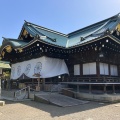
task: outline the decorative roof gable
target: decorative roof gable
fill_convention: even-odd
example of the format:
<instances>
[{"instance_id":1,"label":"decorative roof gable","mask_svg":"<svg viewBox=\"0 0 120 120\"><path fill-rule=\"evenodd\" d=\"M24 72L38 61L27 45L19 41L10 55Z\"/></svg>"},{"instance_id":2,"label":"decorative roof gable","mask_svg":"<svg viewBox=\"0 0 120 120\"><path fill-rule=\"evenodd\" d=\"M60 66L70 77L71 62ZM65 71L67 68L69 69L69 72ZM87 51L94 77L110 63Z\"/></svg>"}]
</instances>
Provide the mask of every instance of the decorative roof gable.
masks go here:
<instances>
[{"instance_id":1,"label":"decorative roof gable","mask_svg":"<svg viewBox=\"0 0 120 120\"><path fill-rule=\"evenodd\" d=\"M42 38L41 41L45 41L44 42L59 46L67 48L82 44L95 39L101 37L105 36L103 35L110 33L108 34L113 34L116 29L117 25L119 25L120 21L120 15L118 14L109 18L94 24L81 29L75 31L68 34L64 34L47 28L36 25L32 23L28 22L25 21L24 25L23 26L23 30L24 28L27 32L28 33L33 37L37 36L37 35L41 37L41 36L45 36L43 40ZM22 33L21 31L21 35L20 33L19 38L21 37Z\"/></svg>"}]
</instances>

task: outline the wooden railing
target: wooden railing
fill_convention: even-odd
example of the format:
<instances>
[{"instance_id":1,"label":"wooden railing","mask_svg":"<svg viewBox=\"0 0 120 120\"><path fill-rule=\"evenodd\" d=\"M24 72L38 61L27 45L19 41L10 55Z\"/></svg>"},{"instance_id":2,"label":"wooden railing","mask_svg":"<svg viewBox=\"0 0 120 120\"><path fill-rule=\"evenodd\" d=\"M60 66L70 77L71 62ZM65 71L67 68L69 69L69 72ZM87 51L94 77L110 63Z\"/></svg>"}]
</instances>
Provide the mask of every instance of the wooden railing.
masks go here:
<instances>
[{"instance_id":1,"label":"wooden railing","mask_svg":"<svg viewBox=\"0 0 120 120\"><path fill-rule=\"evenodd\" d=\"M103 76L105 77L71 77L66 81L69 82L120 82L120 77L107 77Z\"/></svg>"}]
</instances>

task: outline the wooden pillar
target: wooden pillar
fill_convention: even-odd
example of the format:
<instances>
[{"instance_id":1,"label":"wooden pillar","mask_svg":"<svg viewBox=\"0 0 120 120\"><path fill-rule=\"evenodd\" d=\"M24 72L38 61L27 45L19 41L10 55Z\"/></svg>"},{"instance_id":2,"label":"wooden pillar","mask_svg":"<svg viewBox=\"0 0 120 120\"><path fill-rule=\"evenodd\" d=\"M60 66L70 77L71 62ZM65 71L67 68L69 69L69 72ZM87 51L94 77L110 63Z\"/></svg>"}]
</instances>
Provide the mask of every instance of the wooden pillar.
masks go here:
<instances>
[{"instance_id":1,"label":"wooden pillar","mask_svg":"<svg viewBox=\"0 0 120 120\"><path fill-rule=\"evenodd\" d=\"M32 77L32 88L34 85L34 79Z\"/></svg>"},{"instance_id":2,"label":"wooden pillar","mask_svg":"<svg viewBox=\"0 0 120 120\"><path fill-rule=\"evenodd\" d=\"M7 80L8 84L8 90L12 89L11 88L10 79ZM19 86L18 85L18 87L19 87Z\"/></svg>"},{"instance_id":3,"label":"wooden pillar","mask_svg":"<svg viewBox=\"0 0 120 120\"><path fill-rule=\"evenodd\" d=\"M79 92L79 85L77 85L77 92Z\"/></svg>"},{"instance_id":4,"label":"wooden pillar","mask_svg":"<svg viewBox=\"0 0 120 120\"><path fill-rule=\"evenodd\" d=\"M37 81L38 81L38 85L36 87L36 91L40 91L40 78L38 78Z\"/></svg>"},{"instance_id":5,"label":"wooden pillar","mask_svg":"<svg viewBox=\"0 0 120 120\"><path fill-rule=\"evenodd\" d=\"M92 87L90 83L89 85L89 93L93 92L92 91Z\"/></svg>"},{"instance_id":6,"label":"wooden pillar","mask_svg":"<svg viewBox=\"0 0 120 120\"><path fill-rule=\"evenodd\" d=\"M120 76L120 65L117 66L118 72L118 76Z\"/></svg>"},{"instance_id":7,"label":"wooden pillar","mask_svg":"<svg viewBox=\"0 0 120 120\"><path fill-rule=\"evenodd\" d=\"M108 64L108 69L109 75L111 78L111 75L110 64Z\"/></svg>"},{"instance_id":8,"label":"wooden pillar","mask_svg":"<svg viewBox=\"0 0 120 120\"><path fill-rule=\"evenodd\" d=\"M28 86L28 100L30 97L30 86Z\"/></svg>"},{"instance_id":9,"label":"wooden pillar","mask_svg":"<svg viewBox=\"0 0 120 120\"><path fill-rule=\"evenodd\" d=\"M38 80L38 87L40 87L40 78L36 79Z\"/></svg>"},{"instance_id":10,"label":"wooden pillar","mask_svg":"<svg viewBox=\"0 0 120 120\"><path fill-rule=\"evenodd\" d=\"M99 68L100 64L99 66L99 61L97 61L96 64L96 72L98 79L100 76L100 66Z\"/></svg>"},{"instance_id":11,"label":"wooden pillar","mask_svg":"<svg viewBox=\"0 0 120 120\"><path fill-rule=\"evenodd\" d=\"M113 94L117 94L115 92L115 85L113 83Z\"/></svg>"},{"instance_id":12,"label":"wooden pillar","mask_svg":"<svg viewBox=\"0 0 120 120\"><path fill-rule=\"evenodd\" d=\"M43 92L45 89L45 78L42 78L42 82Z\"/></svg>"},{"instance_id":13,"label":"wooden pillar","mask_svg":"<svg viewBox=\"0 0 120 120\"><path fill-rule=\"evenodd\" d=\"M83 63L81 63L80 66L80 76L83 76Z\"/></svg>"},{"instance_id":14,"label":"wooden pillar","mask_svg":"<svg viewBox=\"0 0 120 120\"><path fill-rule=\"evenodd\" d=\"M105 83L104 86L104 94L107 94L106 85Z\"/></svg>"},{"instance_id":15,"label":"wooden pillar","mask_svg":"<svg viewBox=\"0 0 120 120\"><path fill-rule=\"evenodd\" d=\"M0 79L0 100L1 98L1 77Z\"/></svg>"}]
</instances>

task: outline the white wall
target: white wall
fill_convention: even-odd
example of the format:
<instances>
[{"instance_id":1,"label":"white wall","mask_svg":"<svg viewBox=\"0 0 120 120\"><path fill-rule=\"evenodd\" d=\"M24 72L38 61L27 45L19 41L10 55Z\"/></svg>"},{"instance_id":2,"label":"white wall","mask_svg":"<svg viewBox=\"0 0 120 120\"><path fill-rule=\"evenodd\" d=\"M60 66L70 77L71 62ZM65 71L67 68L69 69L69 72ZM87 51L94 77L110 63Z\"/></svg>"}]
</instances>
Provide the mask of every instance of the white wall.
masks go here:
<instances>
[{"instance_id":1,"label":"white wall","mask_svg":"<svg viewBox=\"0 0 120 120\"><path fill-rule=\"evenodd\" d=\"M83 75L92 75L96 74L96 62L92 62L94 63L87 63L83 64Z\"/></svg>"}]
</instances>

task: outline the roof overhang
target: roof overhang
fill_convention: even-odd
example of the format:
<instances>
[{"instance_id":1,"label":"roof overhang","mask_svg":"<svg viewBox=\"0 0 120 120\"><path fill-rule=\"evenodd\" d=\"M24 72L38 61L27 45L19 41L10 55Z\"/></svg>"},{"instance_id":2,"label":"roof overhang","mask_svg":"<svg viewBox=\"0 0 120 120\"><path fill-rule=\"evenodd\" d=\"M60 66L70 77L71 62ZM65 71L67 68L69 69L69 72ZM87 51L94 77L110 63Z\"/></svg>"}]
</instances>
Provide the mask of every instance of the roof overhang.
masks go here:
<instances>
[{"instance_id":1,"label":"roof overhang","mask_svg":"<svg viewBox=\"0 0 120 120\"><path fill-rule=\"evenodd\" d=\"M14 50L18 49L18 50L27 48L28 47L37 42L43 43L54 47L65 49L70 49L82 46L89 44L94 42L99 41L106 38L106 39L109 38L116 42L116 43L120 44L120 40L112 35L110 34L106 35L105 35L101 37L96 38L92 40L85 42L81 44L79 44L69 47L64 47L52 44L46 42L40 39L35 39L31 41L27 44L23 46L16 46L14 45L9 41L4 42L0 49L0 53L2 53L2 52L5 48L7 52L11 52L11 49L15 49Z\"/></svg>"},{"instance_id":2,"label":"roof overhang","mask_svg":"<svg viewBox=\"0 0 120 120\"><path fill-rule=\"evenodd\" d=\"M94 42L99 41L106 38L106 39L109 38L116 42L116 43L120 44L120 40L112 35L110 34L106 35L105 35L101 37L96 38L92 40L85 42L81 44L76 45L66 48L69 49L70 49L82 46L89 44Z\"/></svg>"}]
</instances>

